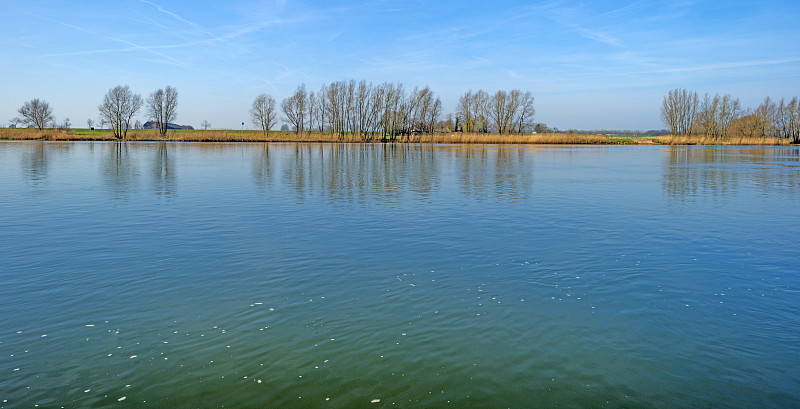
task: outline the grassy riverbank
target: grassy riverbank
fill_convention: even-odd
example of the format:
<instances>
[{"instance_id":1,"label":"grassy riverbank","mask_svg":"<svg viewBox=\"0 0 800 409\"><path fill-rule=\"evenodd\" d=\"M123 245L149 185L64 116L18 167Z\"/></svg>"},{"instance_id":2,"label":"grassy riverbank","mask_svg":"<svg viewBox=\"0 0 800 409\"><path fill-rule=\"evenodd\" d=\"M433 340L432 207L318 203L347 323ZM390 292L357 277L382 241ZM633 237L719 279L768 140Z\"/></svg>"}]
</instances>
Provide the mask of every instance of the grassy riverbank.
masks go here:
<instances>
[{"instance_id":1,"label":"grassy riverbank","mask_svg":"<svg viewBox=\"0 0 800 409\"><path fill-rule=\"evenodd\" d=\"M591 135L568 133L512 134L455 133L415 134L414 135L397 137L393 142L408 143L452 144L584 144L607 145L633 144L694 145L718 145L759 146L790 145L790 139L780 138L741 138L713 139L700 136L674 136L646 137ZM157 130L129 130L126 141L216 142L322 142L345 143L384 142L379 135L372 137L350 134L342 136L326 132L306 132L299 134L293 132L273 131L268 134L259 131L245 130L170 130L165 137L161 137ZM0 140L42 140L65 141L112 141L116 140L110 130L71 129L67 130L51 129L50 130L2 128L0 132Z\"/></svg>"}]
</instances>

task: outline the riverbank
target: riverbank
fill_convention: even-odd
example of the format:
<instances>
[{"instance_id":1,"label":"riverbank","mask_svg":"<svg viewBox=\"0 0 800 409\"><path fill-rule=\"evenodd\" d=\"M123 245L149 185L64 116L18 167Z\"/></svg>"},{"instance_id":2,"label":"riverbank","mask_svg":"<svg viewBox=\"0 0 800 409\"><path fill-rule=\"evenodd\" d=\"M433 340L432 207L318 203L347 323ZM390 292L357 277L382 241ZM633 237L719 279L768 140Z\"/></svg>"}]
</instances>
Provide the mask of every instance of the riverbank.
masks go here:
<instances>
[{"instance_id":1,"label":"riverbank","mask_svg":"<svg viewBox=\"0 0 800 409\"><path fill-rule=\"evenodd\" d=\"M342 136L333 133L316 131L300 133L281 131L272 131L267 134L260 131L244 130L170 130L164 138L155 130L129 130L126 141L209 142L319 142L342 143L375 143L388 142L442 144L582 144L603 145L648 144L677 145L722 145L745 146L770 146L789 145L792 140L781 138L742 138L712 139L701 136L667 136L653 137L590 135L571 133L514 134L450 133L421 134L397 137L391 140L383 140L380 135L366 136L349 134ZM0 140L41 140L64 141L116 141L110 130L73 129L68 130L54 129L25 129L3 128L0 132Z\"/></svg>"},{"instance_id":2,"label":"riverbank","mask_svg":"<svg viewBox=\"0 0 800 409\"><path fill-rule=\"evenodd\" d=\"M668 145L704 145L727 146L787 146L791 144L791 138L775 138L747 137L712 138L710 137L693 135L691 136L678 136L668 135L654 138L659 144Z\"/></svg>"},{"instance_id":3,"label":"riverbank","mask_svg":"<svg viewBox=\"0 0 800 409\"><path fill-rule=\"evenodd\" d=\"M503 134L449 133L421 134L397 137L391 140L382 139L382 135L368 136L349 134L342 136L333 133L316 131L300 133L281 131L272 131L267 134L260 131L222 130L171 130L164 138L155 130L129 130L126 140L131 141L217 142L317 142L350 143L379 142L462 144L621 144L632 143L629 138L611 137L600 135L586 135L566 133L531 134ZM40 131L36 129L0 129L0 140L46 140L69 141L112 141L116 140L110 130L72 129L68 130L48 129Z\"/></svg>"}]
</instances>

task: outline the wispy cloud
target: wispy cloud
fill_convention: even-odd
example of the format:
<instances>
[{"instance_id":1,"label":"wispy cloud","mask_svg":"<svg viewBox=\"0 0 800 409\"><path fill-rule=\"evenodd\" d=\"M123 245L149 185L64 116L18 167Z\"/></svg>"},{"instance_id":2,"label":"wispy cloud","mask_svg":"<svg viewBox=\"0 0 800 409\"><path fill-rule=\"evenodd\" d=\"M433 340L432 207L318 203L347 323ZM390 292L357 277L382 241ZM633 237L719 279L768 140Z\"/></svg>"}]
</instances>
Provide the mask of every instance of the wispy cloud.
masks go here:
<instances>
[{"instance_id":1,"label":"wispy cloud","mask_svg":"<svg viewBox=\"0 0 800 409\"><path fill-rule=\"evenodd\" d=\"M600 42L606 44L618 47L621 45L620 40L602 31L588 28L575 26L570 26L579 33L582 37Z\"/></svg>"},{"instance_id":2,"label":"wispy cloud","mask_svg":"<svg viewBox=\"0 0 800 409\"><path fill-rule=\"evenodd\" d=\"M167 14L180 21L194 27L200 27L194 23L183 18L175 13L169 11L163 8L159 5L147 0L140 0L140 2L148 4L156 8L160 12Z\"/></svg>"},{"instance_id":3,"label":"wispy cloud","mask_svg":"<svg viewBox=\"0 0 800 409\"><path fill-rule=\"evenodd\" d=\"M681 67L674 67L642 71L638 72L644 74L659 73L675 73L688 72L709 71L751 67L776 65L800 62L800 58L789 58L785 59L759 60L720 63Z\"/></svg>"},{"instance_id":4,"label":"wispy cloud","mask_svg":"<svg viewBox=\"0 0 800 409\"><path fill-rule=\"evenodd\" d=\"M140 0L140 2L148 4L156 8L158 11L168 15L183 23L195 28L198 32L209 36L213 38L219 38L215 34L205 29L197 24L186 19L175 13L165 9L159 5L150 1L146 0Z\"/></svg>"},{"instance_id":5,"label":"wispy cloud","mask_svg":"<svg viewBox=\"0 0 800 409\"><path fill-rule=\"evenodd\" d=\"M576 32L581 37L616 47L620 47L621 43L620 39L610 34L608 29L604 28L608 21L622 19L621 15L636 7L631 5L600 13L592 13L586 10L586 6L565 6L560 2L552 2L543 6L543 15L547 18L570 31Z\"/></svg>"},{"instance_id":6,"label":"wispy cloud","mask_svg":"<svg viewBox=\"0 0 800 409\"><path fill-rule=\"evenodd\" d=\"M186 63L174 57L156 50L162 47L156 46L143 46L127 40L115 37L100 34L80 26L40 16L40 18L74 29L101 39L120 43L126 45L126 47L118 48L108 48L88 50L84 50L61 53L52 53L40 55L40 57L52 57L73 56L121 52L128 52L143 51L158 56L160 61L168 61L174 65L182 66Z\"/></svg>"}]
</instances>

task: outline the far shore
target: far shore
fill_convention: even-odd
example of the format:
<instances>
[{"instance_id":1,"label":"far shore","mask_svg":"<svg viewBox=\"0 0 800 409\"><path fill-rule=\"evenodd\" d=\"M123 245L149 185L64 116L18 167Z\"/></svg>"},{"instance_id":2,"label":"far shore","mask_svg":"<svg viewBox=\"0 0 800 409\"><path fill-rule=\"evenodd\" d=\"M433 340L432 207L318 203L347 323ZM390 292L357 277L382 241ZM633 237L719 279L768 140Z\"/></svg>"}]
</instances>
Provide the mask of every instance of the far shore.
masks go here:
<instances>
[{"instance_id":1,"label":"far shore","mask_svg":"<svg viewBox=\"0 0 800 409\"><path fill-rule=\"evenodd\" d=\"M718 145L745 146L788 146L792 140L785 138L725 138L713 139L702 136L624 136L565 133L507 134L485 133L448 133L418 134L385 138L379 134L365 136L350 134L342 136L333 133L316 131L299 133L288 131L271 131L267 133L249 130L170 130L164 138L155 130L131 129L123 141L194 142L313 142L336 143L412 143L435 144L575 144L598 145ZM57 141L117 141L110 130L70 129L48 129L42 130L26 128L1 128L0 133L0 140Z\"/></svg>"}]
</instances>

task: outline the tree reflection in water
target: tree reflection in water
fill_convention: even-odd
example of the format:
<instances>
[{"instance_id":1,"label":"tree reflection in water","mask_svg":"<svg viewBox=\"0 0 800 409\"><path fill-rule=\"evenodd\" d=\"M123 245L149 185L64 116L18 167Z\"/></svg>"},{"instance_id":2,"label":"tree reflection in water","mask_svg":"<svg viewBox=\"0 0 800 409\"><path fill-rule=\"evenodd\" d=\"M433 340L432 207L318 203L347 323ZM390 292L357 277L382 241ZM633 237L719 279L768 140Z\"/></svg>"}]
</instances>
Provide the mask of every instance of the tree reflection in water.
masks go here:
<instances>
[{"instance_id":1,"label":"tree reflection in water","mask_svg":"<svg viewBox=\"0 0 800 409\"><path fill-rule=\"evenodd\" d=\"M458 184L446 188L458 188L462 194L484 198L497 197L503 200L513 200L528 194L532 186L533 157L528 147L510 146L418 145L402 144L263 144L253 162L252 174L256 185L263 189L283 185L294 191L300 201L312 195L322 195L333 203L353 203L363 205L377 197L381 204L396 204L405 199L429 200L432 193L444 188L442 175L457 175Z\"/></svg>"},{"instance_id":2,"label":"tree reflection in water","mask_svg":"<svg viewBox=\"0 0 800 409\"><path fill-rule=\"evenodd\" d=\"M175 197L177 190L176 176L174 169L174 161L169 152L169 144L165 142L159 142L157 146L157 150L152 168L152 180L154 192L158 195L163 195L169 197Z\"/></svg>"},{"instance_id":3,"label":"tree reflection in water","mask_svg":"<svg viewBox=\"0 0 800 409\"><path fill-rule=\"evenodd\" d=\"M737 147L731 148L709 147L674 146L669 147L662 180L662 188L666 198L672 201L695 201L699 199L710 199L724 203L734 198L735 193L745 184L750 184L759 188L765 196L784 193L793 194L800 186L800 176L797 165L800 160L800 150L794 147Z\"/></svg>"}]
</instances>

